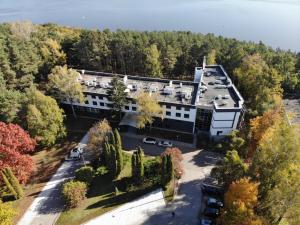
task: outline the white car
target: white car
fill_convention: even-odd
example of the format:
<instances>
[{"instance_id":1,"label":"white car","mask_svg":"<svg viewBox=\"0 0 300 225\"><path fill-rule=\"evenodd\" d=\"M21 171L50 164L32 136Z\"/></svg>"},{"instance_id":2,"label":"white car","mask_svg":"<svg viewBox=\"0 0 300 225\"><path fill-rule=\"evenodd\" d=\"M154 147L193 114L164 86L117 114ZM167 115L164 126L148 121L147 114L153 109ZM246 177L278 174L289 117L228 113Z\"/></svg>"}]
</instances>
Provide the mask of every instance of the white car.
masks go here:
<instances>
[{"instance_id":1,"label":"white car","mask_svg":"<svg viewBox=\"0 0 300 225\"><path fill-rule=\"evenodd\" d=\"M70 159L80 159L83 153L83 148L78 146L76 147L70 151L69 156Z\"/></svg>"},{"instance_id":2,"label":"white car","mask_svg":"<svg viewBox=\"0 0 300 225\"><path fill-rule=\"evenodd\" d=\"M156 145L155 144L157 143L156 139L150 137L146 137L143 139L143 143L150 144Z\"/></svg>"},{"instance_id":3,"label":"white car","mask_svg":"<svg viewBox=\"0 0 300 225\"><path fill-rule=\"evenodd\" d=\"M158 146L167 147L172 147L173 145L173 143L169 141L159 141L158 144Z\"/></svg>"}]
</instances>

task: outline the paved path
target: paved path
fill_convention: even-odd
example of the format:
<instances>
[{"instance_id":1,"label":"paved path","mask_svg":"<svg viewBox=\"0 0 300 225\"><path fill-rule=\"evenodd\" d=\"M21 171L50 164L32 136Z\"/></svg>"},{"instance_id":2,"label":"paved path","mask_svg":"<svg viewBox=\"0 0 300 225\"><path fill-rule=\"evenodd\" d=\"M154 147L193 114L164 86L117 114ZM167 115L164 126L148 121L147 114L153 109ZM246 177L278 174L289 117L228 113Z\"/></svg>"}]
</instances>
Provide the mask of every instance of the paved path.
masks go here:
<instances>
[{"instance_id":1,"label":"paved path","mask_svg":"<svg viewBox=\"0 0 300 225\"><path fill-rule=\"evenodd\" d=\"M87 222L83 225L139 225L146 221L148 217L156 213L156 211L160 211L162 209L166 207L165 202L163 196L162 189L157 190L152 192L134 201L125 204L116 209ZM161 224L160 222L156 224Z\"/></svg>"},{"instance_id":2,"label":"paved path","mask_svg":"<svg viewBox=\"0 0 300 225\"><path fill-rule=\"evenodd\" d=\"M64 207L64 203L61 198L60 189L62 184L65 180L73 177L75 169L82 165L82 161L65 161L59 168L57 171L48 182L43 189L39 195L34 200L31 205L25 213L18 223L18 225L53 225L58 218ZM87 142L87 137L88 139L87 133L82 139L78 145L84 146Z\"/></svg>"}]
</instances>

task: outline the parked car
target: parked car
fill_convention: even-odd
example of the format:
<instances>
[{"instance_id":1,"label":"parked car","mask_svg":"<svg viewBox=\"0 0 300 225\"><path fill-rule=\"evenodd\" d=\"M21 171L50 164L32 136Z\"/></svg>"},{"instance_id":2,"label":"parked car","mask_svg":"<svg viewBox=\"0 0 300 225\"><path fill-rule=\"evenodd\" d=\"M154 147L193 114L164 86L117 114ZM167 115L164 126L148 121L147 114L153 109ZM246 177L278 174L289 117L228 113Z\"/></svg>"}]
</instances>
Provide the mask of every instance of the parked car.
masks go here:
<instances>
[{"instance_id":1,"label":"parked car","mask_svg":"<svg viewBox=\"0 0 300 225\"><path fill-rule=\"evenodd\" d=\"M213 225L214 224L213 220L209 219L201 219L200 224L201 225Z\"/></svg>"},{"instance_id":2,"label":"parked car","mask_svg":"<svg viewBox=\"0 0 300 225\"><path fill-rule=\"evenodd\" d=\"M83 152L83 148L78 146L76 147L70 151L69 156L70 159L80 159L82 156Z\"/></svg>"},{"instance_id":3,"label":"parked car","mask_svg":"<svg viewBox=\"0 0 300 225\"><path fill-rule=\"evenodd\" d=\"M157 142L156 139L150 137L146 137L143 139L143 143L150 144L154 144L154 146Z\"/></svg>"},{"instance_id":4,"label":"parked car","mask_svg":"<svg viewBox=\"0 0 300 225\"><path fill-rule=\"evenodd\" d=\"M219 209L223 207L223 202L220 201L215 198L211 197L210 196L207 200L207 206L212 207L210 208L215 208Z\"/></svg>"},{"instance_id":5,"label":"parked car","mask_svg":"<svg viewBox=\"0 0 300 225\"><path fill-rule=\"evenodd\" d=\"M201 188L203 193L205 194L212 195L222 195L223 193L223 189L220 187L207 184L202 184Z\"/></svg>"},{"instance_id":6,"label":"parked car","mask_svg":"<svg viewBox=\"0 0 300 225\"><path fill-rule=\"evenodd\" d=\"M204 211L204 214L205 216L215 218L219 216L219 210L215 208L206 207Z\"/></svg>"},{"instance_id":7,"label":"parked car","mask_svg":"<svg viewBox=\"0 0 300 225\"><path fill-rule=\"evenodd\" d=\"M159 141L158 144L159 146L166 147L172 147L173 145L173 143L169 141Z\"/></svg>"}]
</instances>

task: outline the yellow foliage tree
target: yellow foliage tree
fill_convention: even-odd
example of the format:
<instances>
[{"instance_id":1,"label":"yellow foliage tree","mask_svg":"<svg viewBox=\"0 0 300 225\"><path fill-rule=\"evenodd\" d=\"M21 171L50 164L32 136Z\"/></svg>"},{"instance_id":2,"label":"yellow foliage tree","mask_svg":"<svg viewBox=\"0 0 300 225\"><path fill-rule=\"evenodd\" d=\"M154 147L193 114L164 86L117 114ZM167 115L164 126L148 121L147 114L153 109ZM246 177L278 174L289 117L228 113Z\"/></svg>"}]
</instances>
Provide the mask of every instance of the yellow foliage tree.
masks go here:
<instances>
[{"instance_id":1,"label":"yellow foliage tree","mask_svg":"<svg viewBox=\"0 0 300 225\"><path fill-rule=\"evenodd\" d=\"M138 96L136 100L138 105L137 128L143 128L148 124L150 125L150 129L155 117L158 117L163 118L163 110L158 101L156 96L149 93L143 92L141 92Z\"/></svg>"},{"instance_id":2,"label":"yellow foliage tree","mask_svg":"<svg viewBox=\"0 0 300 225\"><path fill-rule=\"evenodd\" d=\"M281 119L282 117L281 109L277 108L277 109L270 110L266 112L261 116L258 116L253 119L250 120L250 145L249 143L247 158L251 160L254 154L254 153L258 146L258 144L262 137L268 130L271 127Z\"/></svg>"},{"instance_id":3,"label":"yellow foliage tree","mask_svg":"<svg viewBox=\"0 0 300 225\"><path fill-rule=\"evenodd\" d=\"M13 223L13 218L16 214L16 212L14 208L13 208L11 204L5 203L0 203L0 224L3 225L12 225Z\"/></svg>"},{"instance_id":4,"label":"yellow foliage tree","mask_svg":"<svg viewBox=\"0 0 300 225\"><path fill-rule=\"evenodd\" d=\"M243 178L238 181L234 182L230 185L228 190L225 195L224 201L225 205L224 209L222 211L220 218L220 222L224 225L262 225L261 219L255 214L254 209L257 205L258 187L258 183L251 182L248 178Z\"/></svg>"},{"instance_id":5,"label":"yellow foliage tree","mask_svg":"<svg viewBox=\"0 0 300 225\"><path fill-rule=\"evenodd\" d=\"M88 135L88 143L87 145L88 149L95 151L99 151L99 150L103 143L107 134L111 132L112 130L111 126L110 126L108 121L105 119L103 119L103 120L94 124L92 128L90 128Z\"/></svg>"}]
</instances>

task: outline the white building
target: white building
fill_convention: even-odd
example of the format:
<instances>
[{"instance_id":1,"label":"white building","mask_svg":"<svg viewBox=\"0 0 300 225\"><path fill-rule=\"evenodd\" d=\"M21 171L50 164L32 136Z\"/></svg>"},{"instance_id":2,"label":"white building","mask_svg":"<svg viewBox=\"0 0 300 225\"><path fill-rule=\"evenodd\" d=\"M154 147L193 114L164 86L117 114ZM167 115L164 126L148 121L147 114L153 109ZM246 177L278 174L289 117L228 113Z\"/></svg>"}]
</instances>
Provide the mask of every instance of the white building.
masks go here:
<instances>
[{"instance_id":1,"label":"white building","mask_svg":"<svg viewBox=\"0 0 300 225\"><path fill-rule=\"evenodd\" d=\"M195 67L194 81L186 81L172 80L117 74L127 87L126 91L128 94L128 104L124 107L123 112L133 114L137 112L137 106L135 100L140 91L144 91L156 94L160 103L164 110L164 120L157 118L152 126L159 129L171 130L179 132L193 134L199 131L207 132L212 136L222 136L228 134L233 130L238 129L242 116L242 109L244 101L222 66L218 65L206 66L204 61L203 67ZM73 100L73 104L77 112L96 116L100 114L110 113L112 107L112 103L108 99L107 91L111 80L116 74L81 70L78 80L82 85L86 86L86 100L83 104ZM70 104L70 99L65 99L62 103L66 110Z\"/></svg>"}]
</instances>

